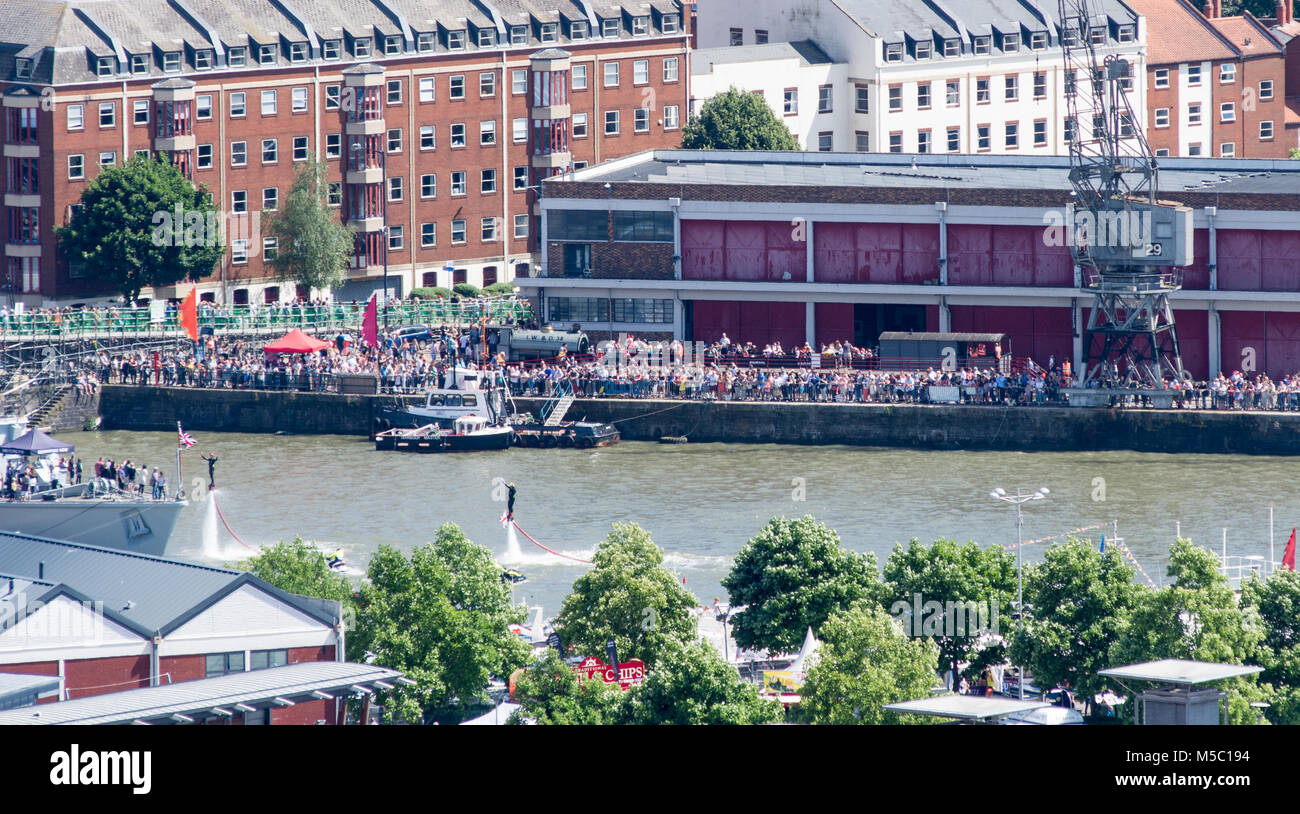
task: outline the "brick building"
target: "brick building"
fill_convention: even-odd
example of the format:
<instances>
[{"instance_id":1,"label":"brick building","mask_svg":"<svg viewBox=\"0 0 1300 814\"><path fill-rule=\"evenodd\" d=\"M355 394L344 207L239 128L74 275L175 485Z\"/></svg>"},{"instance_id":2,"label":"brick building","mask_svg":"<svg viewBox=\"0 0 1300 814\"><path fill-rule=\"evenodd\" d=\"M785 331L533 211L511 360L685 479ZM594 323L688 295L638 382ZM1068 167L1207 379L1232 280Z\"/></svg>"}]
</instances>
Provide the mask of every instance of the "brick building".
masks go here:
<instances>
[{"instance_id":1,"label":"brick building","mask_svg":"<svg viewBox=\"0 0 1300 814\"><path fill-rule=\"evenodd\" d=\"M1288 147L1285 135L1287 82L1284 47L1270 31L1250 14L1224 18L1217 0L1199 11L1188 0L1129 0L1129 4L1146 18L1148 32L1147 133L1150 146L1157 156L1272 158L1287 158Z\"/></svg>"},{"instance_id":2,"label":"brick building","mask_svg":"<svg viewBox=\"0 0 1300 814\"><path fill-rule=\"evenodd\" d=\"M687 111L688 37L678 0L641 2L501 0L315 0L309 4L275 0L111 0L61 3L3 0L6 33L0 37L0 88L5 124L0 183L4 188L5 270L12 298L34 304L90 300L109 293L57 253L54 234L102 165L118 164L139 151L164 155L211 192L226 217L229 249L219 268L199 285L203 299L236 303L286 300L309 292L284 290L268 276L262 260L277 248L260 233L260 216L287 198L297 162L312 156L328 161L330 202L358 232L356 257L339 297L360 299L382 285L385 254L393 289L508 280L531 262L537 179L649 148L675 146ZM180 293L170 288L143 295L167 299Z\"/></svg>"}]
</instances>

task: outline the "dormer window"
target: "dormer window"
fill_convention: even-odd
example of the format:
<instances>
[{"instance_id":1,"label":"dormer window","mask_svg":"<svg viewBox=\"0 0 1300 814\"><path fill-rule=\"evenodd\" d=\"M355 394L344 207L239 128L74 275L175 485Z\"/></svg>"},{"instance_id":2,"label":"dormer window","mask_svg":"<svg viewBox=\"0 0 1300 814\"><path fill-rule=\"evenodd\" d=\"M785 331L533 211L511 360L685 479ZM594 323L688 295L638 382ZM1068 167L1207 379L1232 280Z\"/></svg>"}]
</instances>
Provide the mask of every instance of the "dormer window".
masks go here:
<instances>
[{"instance_id":1,"label":"dormer window","mask_svg":"<svg viewBox=\"0 0 1300 814\"><path fill-rule=\"evenodd\" d=\"M241 46L236 46L229 49L227 55L227 62L229 67L242 67L246 65L247 59L247 51L245 47Z\"/></svg>"},{"instance_id":2,"label":"dormer window","mask_svg":"<svg viewBox=\"0 0 1300 814\"><path fill-rule=\"evenodd\" d=\"M552 23L544 23L540 26L539 39L541 43L553 43L557 41L558 23L550 22Z\"/></svg>"},{"instance_id":3,"label":"dormer window","mask_svg":"<svg viewBox=\"0 0 1300 814\"><path fill-rule=\"evenodd\" d=\"M1096 26L1091 28L1090 33L1090 39L1093 44L1104 44L1106 37L1106 28L1103 26Z\"/></svg>"},{"instance_id":4,"label":"dormer window","mask_svg":"<svg viewBox=\"0 0 1300 814\"><path fill-rule=\"evenodd\" d=\"M915 44L914 55L916 60L930 59L932 55L932 43L927 40L918 40Z\"/></svg>"},{"instance_id":5,"label":"dormer window","mask_svg":"<svg viewBox=\"0 0 1300 814\"><path fill-rule=\"evenodd\" d=\"M1019 34L1004 34L1002 40L1002 51L1005 53L1013 53L1018 52L1020 43Z\"/></svg>"},{"instance_id":6,"label":"dormer window","mask_svg":"<svg viewBox=\"0 0 1300 814\"><path fill-rule=\"evenodd\" d=\"M463 50L466 46L466 39L467 33L463 28L458 30L451 30L447 32L447 46L448 50Z\"/></svg>"},{"instance_id":7,"label":"dormer window","mask_svg":"<svg viewBox=\"0 0 1300 814\"><path fill-rule=\"evenodd\" d=\"M353 46L353 54L357 57L369 57L371 54L371 39L367 37L363 37L354 39Z\"/></svg>"},{"instance_id":8,"label":"dormer window","mask_svg":"<svg viewBox=\"0 0 1300 814\"><path fill-rule=\"evenodd\" d=\"M510 43L513 45L522 45L527 44L528 38L528 30L527 26L521 25L516 25L510 27Z\"/></svg>"},{"instance_id":9,"label":"dormer window","mask_svg":"<svg viewBox=\"0 0 1300 814\"><path fill-rule=\"evenodd\" d=\"M646 36L649 32L649 16L638 16L632 18L632 32L633 36Z\"/></svg>"},{"instance_id":10,"label":"dormer window","mask_svg":"<svg viewBox=\"0 0 1300 814\"><path fill-rule=\"evenodd\" d=\"M619 37L620 22L617 18L606 18L601 20L601 37Z\"/></svg>"},{"instance_id":11,"label":"dormer window","mask_svg":"<svg viewBox=\"0 0 1300 814\"><path fill-rule=\"evenodd\" d=\"M327 60L336 60L341 58L341 41L336 39L324 41L322 50L323 58Z\"/></svg>"},{"instance_id":12,"label":"dormer window","mask_svg":"<svg viewBox=\"0 0 1300 814\"><path fill-rule=\"evenodd\" d=\"M114 61L114 57L110 56L101 56L97 58L96 67L96 72L98 76L109 76L113 75L115 68Z\"/></svg>"},{"instance_id":13,"label":"dormer window","mask_svg":"<svg viewBox=\"0 0 1300 814\"><path fill-rule=\"evenodd\" d=\"M1031 32L1031 39L1030 44L1031 50L1037 51L1047 48L1048 38L1047 32L1043 31Z\"/></svg>"},{"instance_id":14,"label":"dormer window","mask_svg":"<svg viewBox=\"0 0 1300 814\"><path fill-rule=\"evenodd\" d=\"M484 27L478 29L477 34L478 47L493 47L496 43L496 36L497 32L495 28Z\"/></svg>"},{"instance_id":15,"label":"dormer window","mask_svg":"<svg viewBox=\"0 0 1300 814\"><path fill-rule=\"evenodd\" d=\"M163 68L164 72L176 72L180 70L181 66L181 51L170 51L163 54Z\"/></svg>"},{"instance_id":16,"label":"dormer window","mask_svg":"<svg viewBox=\"0 0 1300 814\"><path fill-rule=\"evenodd\" d=\"M385 37L384 48L385 54L401 54L403 45L402 36L392 35Z\"/></svg>"},{"instance_id":17,"label":"dormer window","mask_svg":"<svg viewBox=\"0 0 1300 814\"><path fill-rule=\"evenodd\" d=\"M435 32L421 32L417 34L417 51L424 53L433 51L435 46L436 40Z\"/></svg>"},{"instance_id":18,"label":"dormer window","mask_svg":"<svg viewBox=\"0 0 1300 814\"><path fill-rule=\"evenodd\" d=\"M26 79L31 78L33 71L33 62L29 59L21 58L15 60L15 71L17 79Z\"/></svg>"},{"instance_id":19,"label":"dormer window","mask_svg":"<svg viewBox=\"0 0 1300 814\"><path fill-rule=\"evenodd\" d=\"M274 64L276 56L276 49L274 44L263 44L258 46L258 60L259 64Z\"/></svg>"},{"instance_id":20,"label":"dormer window","mask_svg":"<svg viewBox=\"0 0 1300 814\"><path fill-rule=\"evenodd\" d=\"M305 42L295 42L290 44L290 58L291 62L297 63L306 61L308 56L308 44Z\"/></svg>"},{"instance_id":21,"label":"dormer window","mask_svg":"<svg viewBox=\"0 0 1300 814\"><path fill-rule=\"evenodd\" d=\"M1063 29L1061 33L1062 37L1062 44L1068 46L1077 46L1079 43L1078 28L1074 26L1070 26Z\"/></svg>"},{"instance_id":22,"label":"dormer window","mask_svg":"<svg viewBox=\"0 0 1300 814\"><path fill-rule=\"evenodd\" d=\"M213 67L214 54L212 50L208 49L203 49L195 52L194 57L194 65L197 70L207 70Z\"/></svg>"},{"instance_id":23,"label":"dormer window","mask_svg":"<svg viewBox=\"0 0 1300 814\"><path fill-rule=\"evenodd\" d=\"M890 43L885 45L885 62L898 62L902 60L903 54L903 45L900 43Z\"/></svg>"},{"instance_id":24,"label":"dormer window","mask_svg":"<svg viewBox=\"0 0 1300 814\"><path fill-rule=\"evenodd\" d=\"M989 36L979 36L974 38L973 45L973 53L976 55L985 55L989 54L991 45Z\"/></svg>"},{"instance_id":25,"label":"dormer window","mask_svg":"<svg viewBox=\"0 0 1300 814\"><path fill-rule=\"evenodd\" d=\"M944 39L944 57L959 57L961 54L961 43L960 39L954 38Z\"/></svg>"},{"instance_id":26,"label":"dormer window","mask_svg":"<svg viewBox=\"0 0 1300 814\"><path fill-rule=\"evenodd\" d=\"M588 23L585 21L573 21L570 26L570 39L575 41L587 39L589 34Z\"/></svg>"},{"instance_id":27,"label":"dormer window","mask_svg":"<svg viewBox=\"0 0 1300 814\"><path fill-rule=\"evenodd\" d=\"M1135 27L1128 25L1118 27L1117 33L1119 42L1132 42L1135 38Z\"/></svg>"},{"instance_id":28,"label":"dormer window","mask_svg":"<svg viewBox=\"0 0 1300 814\"><path fill-rule=\"evenodd\" d=\"M661 24L661 29L663 33L667 34L678 33L680 26L680 22L678 14L665 14L662 19Z\"/></svg>"}]
</instances>

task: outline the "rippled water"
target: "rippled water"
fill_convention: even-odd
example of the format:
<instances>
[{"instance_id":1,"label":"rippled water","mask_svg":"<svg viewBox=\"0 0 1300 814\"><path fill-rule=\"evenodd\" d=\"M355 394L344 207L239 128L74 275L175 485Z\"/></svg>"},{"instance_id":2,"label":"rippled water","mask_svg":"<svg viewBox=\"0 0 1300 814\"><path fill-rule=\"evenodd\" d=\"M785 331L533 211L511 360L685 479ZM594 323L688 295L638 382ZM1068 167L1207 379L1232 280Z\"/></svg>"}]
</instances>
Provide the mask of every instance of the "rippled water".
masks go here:
<instances>
[{"instance_id":1,"label":"rippled water","mask_svg":"<svg viewBox=\"0 0 1300 814\"><path fill-rule=\"evenodd\" d=\"M233 532L252 546L301 535L329 548L342 547L349 562L362 571L370 554L382 543L405 548L427 541L442 522L456 522L474 540L529 576L515 596L554 612L585 565L544 552L522 537L513 553L500 522L505 503L493 501L494 477L517 483L516 519L524 530L551 549L585 559L614 522L640 522L667 553L667 564L703 602L725 594L720 585L736 552L771 516L812 514L838 531L845 545L885 558L895 543L947 537L995 545L1016 540L1015 509L987 497L993 487L1052 490L1050 497L1024 507L1024 538L1035 539L1091 524L1118 521L1119 533L1152 577L1159 582L1178 521L1184 535L1219 552L1223 527L1227 527L1229 555L1268 554L1268 506L1275 503L1276 559L1300 513L1295 458L1177 455L1119 452L1057 453L942 452L871 448L752 445L623 443L598 451L517 449L501 453L430 455L378 452L363 438L336 436L278 436L197 432L199 446L185 454L185 483L207 473L198 451L217 450L218 505ZM74 444L88 471L100 454L154 466L174 467L175 433L105 432L61 435ZM252 554L228 533L205 502L190 506L178 525L168 553L181 558L221 564ZM1026 547L1027 561L1039 559L1044 544Z\"/></svg>"}]
</instances>

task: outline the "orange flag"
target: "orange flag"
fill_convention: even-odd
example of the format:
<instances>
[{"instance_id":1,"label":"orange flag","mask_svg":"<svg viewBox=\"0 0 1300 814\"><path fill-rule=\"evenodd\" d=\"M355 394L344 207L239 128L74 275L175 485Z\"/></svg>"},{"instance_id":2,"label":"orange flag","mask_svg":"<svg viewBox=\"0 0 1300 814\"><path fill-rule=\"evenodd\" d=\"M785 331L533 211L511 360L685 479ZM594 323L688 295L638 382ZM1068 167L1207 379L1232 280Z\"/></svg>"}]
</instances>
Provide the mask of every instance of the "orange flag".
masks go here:
<instances>
[{"instance_id":1,"label":"orange flag","mask_svg":"<svg viewBox=\"0 0 1300 814\"><path fill-rule=\"evenodd\" d=\"M180 325L187 335L194 341L198 342L197 307L197 289L193 288L183 302L180 309Z\"/></svg>"}]
</instances>

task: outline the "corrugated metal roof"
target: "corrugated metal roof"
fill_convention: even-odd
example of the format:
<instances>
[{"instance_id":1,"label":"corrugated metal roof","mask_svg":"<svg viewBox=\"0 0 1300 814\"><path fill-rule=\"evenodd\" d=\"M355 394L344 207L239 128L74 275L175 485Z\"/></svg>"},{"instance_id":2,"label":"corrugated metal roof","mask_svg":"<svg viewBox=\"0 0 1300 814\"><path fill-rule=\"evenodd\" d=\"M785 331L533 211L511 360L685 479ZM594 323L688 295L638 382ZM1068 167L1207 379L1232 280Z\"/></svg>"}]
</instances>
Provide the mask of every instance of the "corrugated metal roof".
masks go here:
<instances>
[{"instance_id":1,"label":"corrugated metal roof","mask_svg":"<svg viewBox=\"0 0 1300 814\"><path fill-rule=\"evenodd\" d=\"M317 691L340 695L355 685L365 686L377 681L392 683L401 678L400 672L383 667L345 662L302 662L286 666L100 695L15 710L0 712L0 725L97 725L130 723L136 720L167 723L175 713L195 717L214 717L211 712L215 706L229 710L237 703L266 708L275 698L298 699Z\"/></svg>"},{"instance_id":2,"label":"corrugated metal roof","mask_svg":"<svg viewBox=\"0 0 1300 814\"><path fill-rule=\"evenodd\" d=\"M1026 712L1051 705L1045 702L1026 699L1022 701L1008 698L959 695L945 695L884 705L885 709L902 713L918 714L966 720L980 720L985 721L1020 712Z\"/></svg>"},{"instance_id":3,"label":"corrugated metal roof","mask_svg":"<svg viewBox=\"0 0 1300 814\"><path fill-rule=\"evenodd\" d=\"M1193 686L1261 672L1262 667L1225 664L1177 659L1160 660L1100 670L1099 675L1122 679L1150 681L1183 686Z\"/></svg>"},{"instance_id":4,"label":"corrugated metal roof","mask_svg":"<svg viewBox=\"0 0 1300 814\"><path fill-rule=\"evenodd\" d=\"M0 673L0 704L6 699L18 696L44 693L58 690L61 682L58 676L33 675L6 673Z\"/></svg>"}]
</instances>

